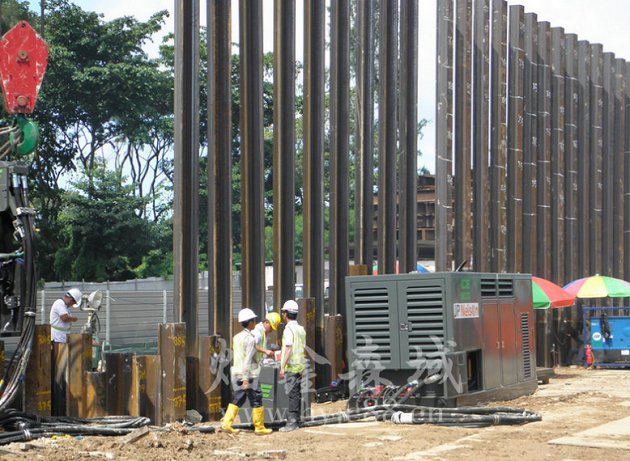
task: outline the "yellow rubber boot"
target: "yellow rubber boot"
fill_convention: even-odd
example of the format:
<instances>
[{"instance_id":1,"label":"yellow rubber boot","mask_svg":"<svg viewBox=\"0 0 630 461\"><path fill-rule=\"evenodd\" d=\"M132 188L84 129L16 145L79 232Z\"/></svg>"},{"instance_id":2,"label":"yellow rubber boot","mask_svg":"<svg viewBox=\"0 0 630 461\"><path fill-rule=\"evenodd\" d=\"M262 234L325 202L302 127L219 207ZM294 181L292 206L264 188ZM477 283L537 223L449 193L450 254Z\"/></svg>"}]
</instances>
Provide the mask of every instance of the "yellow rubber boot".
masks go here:
<instances>
[{"instance_id":1,"label":"yellow rubber boot","mask_svg":"<svg viewBox=\"0 0 630 461\"><path fill-rule=\"evenodd\" d=\"M229 404L225 414L222 426L222 430L231 434L235 434L239 433L239 430L233 429L232 425L237 414L239 409L239 407L233 404Z\"/></svg>"},{"instance_id":2,"label":"yellow rubber boot","mask_svg":"<svg viewBox=\"0 0 630 461\"><path fill-rule=\"evenodd\" d=\"M265 428L264 423L264 407L253 408L252 414L252 418L256 434L262 435L266 435L272 433L272 429Z\"/></svg>"}]
</instances>

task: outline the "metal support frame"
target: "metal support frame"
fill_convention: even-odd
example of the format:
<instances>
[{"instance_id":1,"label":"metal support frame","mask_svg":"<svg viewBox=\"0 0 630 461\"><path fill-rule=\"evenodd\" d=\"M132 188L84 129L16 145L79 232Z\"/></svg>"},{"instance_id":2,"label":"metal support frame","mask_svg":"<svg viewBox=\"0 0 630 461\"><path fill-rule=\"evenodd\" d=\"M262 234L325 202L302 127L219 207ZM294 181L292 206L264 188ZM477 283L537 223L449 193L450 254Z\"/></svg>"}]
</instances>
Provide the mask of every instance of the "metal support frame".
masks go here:
<instances>
[{"instance_id":1,"label":"metal support frame","mask_svg":"<svg viewBox=\"0 0 630 461\"><path fill-rule=\"evenodd\" d=\"M325 88L325 5L321 2L304 1L305 18L304 99L304 140L303 163L304 211L303 236L304 257L304 295L315 299L315 324L316 332L322 339L316 341L316 351L321 354L323 350L324 312L324 256L325 252L324 237L324 164Z\"/></svg>"},{"instance_id":2,"label":"metal support frame","mask_svg":"<svg viewBox=\"0 0 630 461\"><path fill-rule=\"evenodd\" d=\"M398 2L394 0L384 0L380 3L379 68L379 112L378 203L378 268L379 274L394 274L396 263L396 208L397 198L396 175L397 142L398 138L397 125L397 88L398 66Z\"/></svg>"},{"instance_id":3,"label":"metal support frame","mask_svg":"<svg viewBox=\"0 0 630 461\"><path fill-rule=\"evenodd\" d=\"M566 57L565 34L563 28L551 28L551 35L551 135L551 190L551 233L550 237L551 245L551 280L557 283L563 284L564 278L564 253L565 249L564 230L565 201L564 192L565 153L564 132L565 102L565 73Z\"/></svg>"},{"instance_id":4,"label":"metal support frame","mask_svg":"<svg viewBox=\"0 0 630 461\"><path fill-rule=\"evenodd\" d=\"M208 69L207 81L208 93L208 220L208 272L209 332L221 335L225 338L231 338L232 310L232 149L231 78L231 12L230 3L219 0L209 0L207 9L208 37L207 43Z\"/></svg>"},{"instance_id":5,"label":"metal support frame","mask_svg":"<svg viewBox=\"0 0 630 461\"><path fill-rule=\"evenodd\" d=\"M496 272L504 272L506 267L506 183L507 161L507 66L508 59L507 54L508 8L506 2L501 0L492 2L492 30L491 83L491 128L490 149L491 175L491 230L490 234L491 246L491 271Z\"/></svg>"},{"instance_id":6,"label":"metal support frame","mask_svg":"<svg viewBox=\"0 0 630 461\"><path fill-rule=\"evenodd\" d=\"M508 98L507 177L508 196L507 209L507 272L520 272L522 268L522 253L519 247L522 240L522 201L523 191L522 187L523 153L523 114L524 104L523 100L524 54L524 8L519 5L510 7L509 49Z\"/></svg>"},{"instance_id":7,"label":"metal support frame","mask_svg":"<svg viewBox=\"0 0 630 461\"><path fill-rule=\"evenodd\" d=\"M524 19L525 23L524 38L524 94L523 153L523 219L522 247L523 273L534 273L534 265L537 260L537 245L536 240L537 218L537 183L536 178L538 149L537 148L537 92L538 38L538 26L537 15L533 13L526 13Z\"/></svg>"},{"instance_id":8,"label":"metal support frame","mask_svg":"<svg viewBox=\"0 0 630 461\"><path fill-rule=\"evenodd\" d=\"M330 276L331 286L330 311L341 314L345 319L345 278L348 274L349 250L349 94L350 9L349 0L333 0L331 10L332 35L331 40L331 136L330 159L331 165L330 180L331 194L330 217Z\"/></svg>"},{"instance_id":9,"label":"metal support frame","mask_svg":"<svg viewBox=\"0 0 630 461\"><path fill-rule=\"evenodd\" d=\"M354 251L356 265L367 265L368 273L372 274L374 255L374 209L373 205L374 193L374 82L375 73L374 62L375 47L374 0L366 0L357 4L357 42L356 47L357 77L356 97L355 168L355 232Z\"/></svg>"},{"instance_id":10,"label":"metal support frame","mask_svg":"<svg viewBox=\"0 0 630 461\"><path fill-rule=\"evenodd\" d=\"M455 205L455 263L457 267L466 261L471 262L472 250L471 216L472 208L471 168L472 156L472 137L471 128L472 106L472 0L456 0L455 86Z\"/></svg>"},{"instance_id":11,"label":"metal support frame","mask_svg":"<svg viewBox=\"0 0 630 461\"><path fill-rule=\"evenodd\" d=\"M537 169L537 239L538 243L537 254L539 255L536 273L541 277L547 279L551 278L550 258L546 257L551 252L550 243L551 224L550 207L551 161L550 157L551 129L551 68L550 64L551 54L551 39L550 24L546 22L539 22L538 51L539 57L537 81L538 93L538 146Z\"/></svg>"},{"instance_id":12,"label":"metal support frame","mask_svg":"<svg viewBox=\"0 0 630 461\"><path fill-rule=\"evenodd\" d=\"M240 86L241 158L241 192L242 266L242 283L243 305L253 310L259 317L263 316L265 308L265 293L264 278L265 258L264 231L264 151L263 128L263 58L262 11L262 0L239 0L240 29Z\"/></svg>"},{"instance_id":13,"label":"metal support frame","mask_svg":"<svg viewBox=\"0 0 630 461\"><path fill-rule=\"evenodd\" d=\"M580 250L578 254L578 277L587 277L590 273L590 211L589 207L590 161L589 151L590 141L590 44L586 41L578 41L578 108L577 131L578 182L580 186L578 190L578 228L577 243Z\"/></svg>"},{"instance_id":14,"label":"metal support frame","mask_svg":"<svg viewBox=\"0 0 630 461\"><path fill-rule=\"evenodd\" d=\"M198 308L198 244L199 224L198 220L199 188L199 37L200 30L199 19L199 0L176 0L175 11L175 81L174 102L175 144L174 165L174 217L173 221L174 295L174 320L186 323L186 351L191 356L197 356Z\"/></svg>"},{"instance_id":15,"label":"metal support frame","mask_svg":"<svg viewBox=\"0 0 630 461\"><path fill-rule=\"evenodd\" d=\"M473 269L478 272L488 272L490 268L489 236L490 208L490 181L491 173L489 165L489 116L490 78L489 74L490 56L490 32L489 28L490 4L489 0L479 0L474 3L473 48L473 108L472 119L473 127L472 131L473 181Z\"/></svg>"},{"instance_id":16,"label":"metal support frame","mask_svg":"<svg viewBox=\"0 0 630 461\"><path fill-rule=\"evenodd\" d=\"M577 243L578 227L578 164L577 153L578 141L577 137L578 103L579 99L577 74L578 62L578 45L577 34L565 34L566 52L565 83L565 116L564 135L565 157L565 185L564 189L565 205L565 240L566 244L564 257L565 275L565 280L575 280L579 278L578 271L578 247Z\"/></svg>"},{"instance_id":17,"label":"metal support frame","mask_svg":"<svg viewBox=\"0 0 630 461\"><path fill-rule=\"evenodd\" d=\"M400 108L399 112L400 148L399 168L400 190L399 258L400 262L400 272L404 273L417 270L417 229L418 225L417 214L417 197L418 155L417 151L418 73L418 2L411 0L400 0L400 40L401 44L400 59Z\"/></svg>"},{"instance_id":18,"label":"metal support frame","mask_svg":"<svg viewBox=\"0 0 630 461\"><path fill-rule=\"evenodd\" d=\"M454 39L453 35L454 19L453 0L438 0L437 13L437 52L436 105L436 224L435 251L435 262L437 271L452 270L452 252L453 242L452 223L453 211L452 207L453 199L452 195L453 173L453 74L453 47ZM499 2L502 6L505 2Z\"/></svg>"},{"instance_id":19,"label":"metal support frame","mask_svg":"<svg viewBox=\"0 0 630 461\"><path fill-rule=\"evenodd\" d=\"M589 187L589 222L590 274L602 273L602 261L600 244L602 240L602 179L603 129L602 125L603 121L603 97L602 93L603 79L602 73L603 63L603 47L599 44L591 44L590 48L591 64L590 95L590 147L589 151L590 161L589 168L590 172Z\"/></svg>"},{"instance_id":20,"label":"metal support frame","mask_svg":"<svg viewBox=\"0 0 630 461\"><path fill-rule=\"evenodd\" d=\"M274 29L274 110L273 145L273 228L274 282L273 291L276 310L286 301L295 297L295 6L295 1L275 0Z\"/></svg>"}]
</instances>

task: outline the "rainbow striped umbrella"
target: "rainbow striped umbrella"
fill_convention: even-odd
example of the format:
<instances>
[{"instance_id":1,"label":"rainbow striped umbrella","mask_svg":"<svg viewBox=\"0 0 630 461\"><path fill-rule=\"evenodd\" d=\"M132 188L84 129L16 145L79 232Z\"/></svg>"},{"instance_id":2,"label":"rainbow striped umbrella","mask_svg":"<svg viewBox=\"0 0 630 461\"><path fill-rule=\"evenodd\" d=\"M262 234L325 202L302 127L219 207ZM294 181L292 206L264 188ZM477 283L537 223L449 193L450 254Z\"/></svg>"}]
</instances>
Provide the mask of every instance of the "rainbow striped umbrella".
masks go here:
<instances>
[{"instance_id":1,"label":"rainbow striped umbrella","mask_svg":"<svg viewBox=\"0 0 630 461\"><path fill-rule=\"evenodd\" d=\"M605 276L597 275L576 280L566 285L563 289L579 298L595 298L618 297L630 297L630 283L623 280Z\"/></svg>"},{"instance_id":2,"label":"rainbow striped umbrella","mask_svg":"<svg viewBox=\"0 0 630 461\"><path fill-rule=\"evenodd\" d=\"M532 281L533 307L536 309L544 309L551 308L568 307L573 305L575 301L575 295L569 293L556 284L547 280L533 276Z\"/></svg>"}]
</instances>

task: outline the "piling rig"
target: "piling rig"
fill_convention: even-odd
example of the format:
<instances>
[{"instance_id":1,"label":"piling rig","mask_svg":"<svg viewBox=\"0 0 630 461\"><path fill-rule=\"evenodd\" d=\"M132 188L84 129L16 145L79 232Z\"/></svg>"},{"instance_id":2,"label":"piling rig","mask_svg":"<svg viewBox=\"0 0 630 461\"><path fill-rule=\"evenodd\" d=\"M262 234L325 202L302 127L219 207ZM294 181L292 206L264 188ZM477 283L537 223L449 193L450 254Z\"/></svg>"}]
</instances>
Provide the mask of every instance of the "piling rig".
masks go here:
<instances>
[{"instance_id":1,"label":"piling rig","mask_svg":"<svg viewBox=\"0 0 630 461\"><path fill-rule=\"evenodd\" d=\"M0 337L20 336L20 341L10 360L0 384L0 414L6 410L13 400L23 380L31 351L36 316L37 244L34 209L30 207L28 195L28 167L24 159L36 149L39 138L38 126L26 117L33 112L48 60L48 46L29 24L23 21L19 23L0 39L0 77L6 110L13 121L9 127L0 127L0 136L8 136L8 140L0 147Z\"/></svg>"}]
</instances>

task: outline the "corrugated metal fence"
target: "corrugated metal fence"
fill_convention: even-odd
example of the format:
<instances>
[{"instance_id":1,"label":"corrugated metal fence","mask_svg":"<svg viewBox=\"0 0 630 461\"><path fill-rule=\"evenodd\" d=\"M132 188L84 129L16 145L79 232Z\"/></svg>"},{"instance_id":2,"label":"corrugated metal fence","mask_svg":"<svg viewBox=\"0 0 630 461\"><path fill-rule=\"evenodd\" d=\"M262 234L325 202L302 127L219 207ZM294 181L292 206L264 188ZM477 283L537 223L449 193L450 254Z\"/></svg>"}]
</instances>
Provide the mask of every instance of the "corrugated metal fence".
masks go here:
<instances>
[{"instance_id":1,"label":"corrugated metal fence","mask_svg":"<svg viewBox=\"0 0 630 461\"><path fill-rule=\"evenodd\" d=\"M173 290L149 291L103 290L103 299L98 315L100 326L99 341L116 346L141 345L156 345L157 339L158 324L173 322ZM64 294L66 290L46 290L38 291L37 302L37 315L36 324L48 324L51 305ZM198 297L198 324L200 336L208 335L208 292L200 289ZM88 321L88 312L73 308L70 313L78 317L78 321L72 326L72 333L80 333L82 326ZM241 307L241 289L233 289L233 314L239 311ZM19 341L18 337L4 337L5 350L14 351ZM267 292L267 299L271 298L273 292ZM89 293L87 287L83 287L85 294Z\"/></svg>"}]
</instances>

